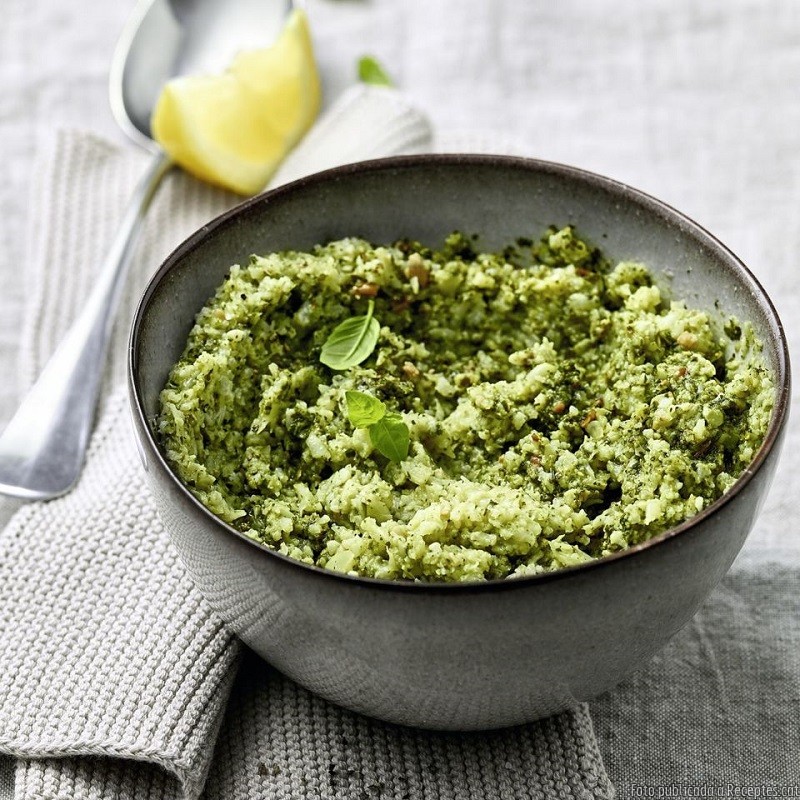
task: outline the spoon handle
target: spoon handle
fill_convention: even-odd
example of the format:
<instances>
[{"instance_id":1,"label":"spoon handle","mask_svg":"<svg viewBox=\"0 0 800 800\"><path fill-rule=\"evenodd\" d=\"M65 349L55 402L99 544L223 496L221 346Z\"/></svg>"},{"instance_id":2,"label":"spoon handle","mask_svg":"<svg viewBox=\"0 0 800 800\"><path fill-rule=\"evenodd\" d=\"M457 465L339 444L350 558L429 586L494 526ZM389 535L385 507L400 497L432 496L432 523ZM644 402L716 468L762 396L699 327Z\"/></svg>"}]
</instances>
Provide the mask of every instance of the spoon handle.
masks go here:
<instances>
[{"instance_id":1,"label":"spoon handle","mask_svg":"<svg viewBox=\"0 0 800 800\"><path fill-rule=\"evenodd\" d=\"M48 499L68 492L75 484L80 474L90 434L106 358L106 353L120 298L143 219L161 179L173 164L167 156L159 151L136 187L121 224L85 306L48 362L0 437L0 493L27 499Z\"/></svg>"}]
</instances>

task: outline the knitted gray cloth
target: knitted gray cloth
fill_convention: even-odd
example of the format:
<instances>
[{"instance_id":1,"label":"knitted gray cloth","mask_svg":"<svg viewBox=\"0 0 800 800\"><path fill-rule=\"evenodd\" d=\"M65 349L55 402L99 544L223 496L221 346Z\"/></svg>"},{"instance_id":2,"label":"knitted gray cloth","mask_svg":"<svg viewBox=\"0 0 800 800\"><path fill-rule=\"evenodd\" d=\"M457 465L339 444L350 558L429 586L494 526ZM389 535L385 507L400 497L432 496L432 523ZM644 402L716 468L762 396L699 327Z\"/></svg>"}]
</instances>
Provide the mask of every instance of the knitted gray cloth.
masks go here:
<instances>
[{"instance_id":1,"label":"knitted gray cloth","mask_svg":"<svg viewBox=\"0 0 800 800\"><path fill-rule=\"evenodd\" d=\"M234 798L612 798L586 707L522 728L489 734L443 735L401 729L345 712L305 692L249 653L241 661L241 648L188 580L154 511L133 442L122 380L127 323L141 288L163 256L189 232L232 203L233 198L177 172L168 177L149 214L113 344L106 393L84 474L78 487L63 499L24 506L0 535L0 751L17 758L15 797L54 800L85 798ZM85 135L61 134L36 175L31 208L35 225L31 256L19 278L30 282L22 358L22 385L33 379L84 298L145 157L121 151Z\"/></svg>"}]
</instances>

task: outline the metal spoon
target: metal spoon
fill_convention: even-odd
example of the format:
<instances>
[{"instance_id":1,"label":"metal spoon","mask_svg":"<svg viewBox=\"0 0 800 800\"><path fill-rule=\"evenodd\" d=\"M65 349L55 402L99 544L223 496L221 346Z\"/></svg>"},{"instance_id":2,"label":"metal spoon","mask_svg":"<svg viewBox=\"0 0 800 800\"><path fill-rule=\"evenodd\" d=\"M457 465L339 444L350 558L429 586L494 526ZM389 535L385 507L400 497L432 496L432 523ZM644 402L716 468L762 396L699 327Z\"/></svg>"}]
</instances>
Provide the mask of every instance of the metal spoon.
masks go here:
<instances>
[{"instance_id":1,"label":"metal spoon","mask_svg":"<svg viewBox=\"0 0 800 800\"><path fill-rule=\"evenodd\" d=\"M144 216L160 181L173 164L151 139L150 116L165 80L182 73L219 72L227 66L238 50L265 46L277 37L291 4L288 0L140 0L120 37L110 72L110 103L117 122L129 137L155 154L136 188L86 306L44 368L0 438L0 493L27 499L47 499L67 493L79 478L93 421L107 349L118 303Z\"/></svg>"}]
</instances>

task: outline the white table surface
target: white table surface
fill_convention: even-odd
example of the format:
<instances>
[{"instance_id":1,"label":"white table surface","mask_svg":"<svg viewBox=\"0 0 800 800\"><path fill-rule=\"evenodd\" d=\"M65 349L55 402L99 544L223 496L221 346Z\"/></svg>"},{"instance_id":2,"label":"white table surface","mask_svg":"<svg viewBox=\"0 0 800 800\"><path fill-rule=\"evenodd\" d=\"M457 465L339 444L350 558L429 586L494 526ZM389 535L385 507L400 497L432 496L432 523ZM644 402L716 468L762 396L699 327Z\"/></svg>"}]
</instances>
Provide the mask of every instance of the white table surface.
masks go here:
<instances>
[{"instance_id":1,"label":"white table surface","mask_svg":"<svg viewBox=\"0 0 800 800\"><path fill-rule=\"evenodd\" d=\"M331 97L351 80L356 56L373 51L441 130L492 131L519 142L530 155L574 164L620 179L663 198L714 232L749 264L774 300L787 328L791 347L796 350L800 333L800 70L800 4L793 0L672 0L668 2L472 0L308 0L326 90ZM26 216L28 178L36 152L58 127L83 127L131 148L114 124L107 103L107 70L116 38L134 0L3 0L0 30L0 142L3 159L0 183L0 424L8 418L17 392L15 360L22 296L15 274L25 269L26 248L37 230ZM748 546L779 542L800 548L794 506L800 480L782 471ZM600 741L614 781L623 778L625 741ZM787 451L798 451L798 424L791 427Z\"/></svg>"}]
</instances>

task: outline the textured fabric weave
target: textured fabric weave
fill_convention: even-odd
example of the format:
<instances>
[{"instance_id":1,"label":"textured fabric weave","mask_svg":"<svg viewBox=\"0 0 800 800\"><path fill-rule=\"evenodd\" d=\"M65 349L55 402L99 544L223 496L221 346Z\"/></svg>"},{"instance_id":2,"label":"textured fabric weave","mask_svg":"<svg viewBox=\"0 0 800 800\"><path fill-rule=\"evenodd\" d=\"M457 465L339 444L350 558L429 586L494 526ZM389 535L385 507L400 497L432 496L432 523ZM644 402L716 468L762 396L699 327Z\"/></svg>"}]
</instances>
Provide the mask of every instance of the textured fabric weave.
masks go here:
<instances>
[{"instance_id":1,"label":"textured fabric weave","mask_svg":"<svg viewBox=\"0 0 800 800\"><path fill-rule=\"evenodd\" d=\"M793 354L800 346L800 296L796 255L800 241L800 114L797 80L800 70L800 4L795 0L674 0L647 4L636 0L561 0L557 3L510 0L306 0L327 95L330 99L352 82L354 61L368 47L440 129L466 128L501 131L524 144L524 154L576 164L642 187L696 218L745 260L773 298L783 319ZM799 381L786 450L766 505L740 559L694 621L647 667L610 695L590 705L605 764L622 798L636 796L633 787L714 786L800 783L800 609L800 541L797 518L800 471ZM21 312L31 266L25 249L40 235L42 204L28 202L33 159L59 125L81 126L123 143L107 104L108 63L115 41L136 0L101 3L4 0L0 32L0 140L4 157L0 201L0 425L7 417L18 387L11 365L18 354ZM118 199L92 206L92 215L117 215L131 185L117 180ZM81 252L94 259L102 256L91 238ZM0 800L7 772L0 757ZM0 499L0 520L14 505Z\"/></svg>"},{"instance_id":2,"label":"textured fabric weave","mask_svg":"<svg viewBox=\"0 0 800 800\"><path fill-rule=\"evenodd\" d=\"M28 505L18 512L0 537L0 750L17 757L15 797L53 800L198 798L209 774L206 798L456 798L471 794L486 798L610 797L614 793L605 774L586 708L506 733L460 737L418 733L367 720L334 707L300 689L250 654L228 704L240 647L189 582L157 518L138 462L122 380L127 326L123 322L115 334L107 381L109 388L81 482L71 494L54 501ZM34 208L42 227L31 260L32 291L24 334L23 383L29 382L38 371L92 284L92 274L144 161L139 154L121 152L91 137L64 133L44 163ZM155 200L123 304L121 319L128 319L145 280L167 252L190 231L233 202L231 197L175 172Z\"/></svg>"},{"instance_id":3,"label":"textured fabric weave","mask_svg":"<svg viewBox=\"0 0 800 800\"><path fill-rule=\"evenodd\" d=\"M743 797L744 787L751 787L753 797L800 795L800 558L794 546L760 548L755 537L749 541L728 575L686 628L651 663L618 688L591 704L592 717L605 760L613 757L618 767L616 783L620 798L641 796L641 787L676 787L686 797L701 797L701 789L723 798ZM784 529L791 546L796 535L788 524ZM786 461L797 460L798 454L787 454Z\"/></svg>"},{"instance_id":4,"label":"textured fabric weave","mask_svg":"<svg viewBox=\"0 0 800 800\"><path fill-rule=\"evenodd\" d=\"M601 798L613 796L594 742L591 721L584 705L574 713L564 714L534 724L505 731L474 734L443 734L407 730L348 713L314 696L266 667L259 659L248 653L235 686L208 783L208 798L335 798L339 800L449 800L458 798L482 800L557 800L561 798Z\"/></svg>"},{"instance_id":5,"label":"textured fabric weave","mask_svg":"<svg viewBox=\"0 0 800 800\"><path fill-rule=\"evenodd\" d=\"M310 131L282 163L270 182L269 188L279 186L306 175L340 165L396 153L410 154L429 151L432 146L433 132L427 117L409 103L402 93L390 88L359 84L351 87L337 100L333 107L322 114Z\"/></svg>"}]
</instances>

